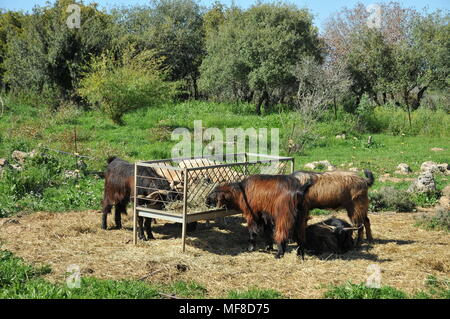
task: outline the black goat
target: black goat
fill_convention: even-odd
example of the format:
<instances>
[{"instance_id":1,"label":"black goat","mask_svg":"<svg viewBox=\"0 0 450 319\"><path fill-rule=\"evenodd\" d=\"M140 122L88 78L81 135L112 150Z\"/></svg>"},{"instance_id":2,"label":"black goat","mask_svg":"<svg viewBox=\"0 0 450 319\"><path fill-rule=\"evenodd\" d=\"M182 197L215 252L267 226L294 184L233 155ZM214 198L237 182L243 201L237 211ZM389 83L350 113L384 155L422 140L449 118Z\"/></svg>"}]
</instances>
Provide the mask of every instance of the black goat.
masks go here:
<instances>
[{"instance_id":1,"label":"black goat","mask_svg":"<svg viewBox=\"0 0 450 319\"><path fill-rule=\"evenodd\" d=\"M314 254L320 254L324 252L340 253L344 253L354 248L353 231L358 230L358 228L353 227L348 223L343 220L333 217L324 221L311 225L306 228L306 241L305 245L307 250Z\"/></svg>"}]
</instances>

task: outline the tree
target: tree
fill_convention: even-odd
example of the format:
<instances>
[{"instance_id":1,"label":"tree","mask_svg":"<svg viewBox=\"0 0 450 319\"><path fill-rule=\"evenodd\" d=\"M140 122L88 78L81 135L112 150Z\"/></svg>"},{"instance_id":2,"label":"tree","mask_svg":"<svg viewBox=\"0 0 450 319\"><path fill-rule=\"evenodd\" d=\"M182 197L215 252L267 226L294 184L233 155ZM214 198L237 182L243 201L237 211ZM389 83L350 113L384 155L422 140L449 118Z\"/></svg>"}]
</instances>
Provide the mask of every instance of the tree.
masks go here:
<instances>
[{"instance_id":1,"label":"tree","mask_svg":"<svg viewBox=\"0 0 450 319\"><path fill-rule=\"evenodd\" d=\"M0 11L0 85L5 86L3 78L5 71L3 64L6 57L8 43L12 37L17 36L21 31L22 27L25 17L23 13L11 11L3 12Z\"/></svg>"},{"instance_id":2,"label":"tree","mask_svg":"<svg viewBox=\"0 0 450 319\"><path fill-rule=\"evenodd\" d=\"M379 105L391 101L397 105L406 107L409 112L418 108L427 88L436 87L442 88L448 85L447 80L450 73L449 56L450 52L449 35L449 15L438 11L431 14L425 12L419 13L413 9L401 7L399 3L391 2L386 4L379 4L381 23L379 28L372 28L367 23L369 13L363 5L359 4L352 10L344 9L329 20L326 27L325 36L331 63L345 63L352 77L353 83L351 88L358 101L363 94L368 94L371 99Z\"/></svg>"},{"instance_id":3,"label":"tree","mask_svg":"<svg viewBox=\"0 0 450 319\"><path fill-rule=\"evenodd\" d=\"M292 5L280 4L258 4L245 11L232 7L225 14L225 20L218 28L217 34L206 39L207 54L201 67L201 74L200 85L208 94L219 98L232 98L236 100L256 101L256 113L261 114L261 106L265 104L266 110L276 100L280 101L295 92L296 80L290 71L295 64L302 60L303 56L310 55L321 61L322 55L322 44L319 39L317 29L312 26L312 16L305 10L301 10Z\"/></svg>"},{"instance_id":4,"label":"tree","mask_svg":"<svg viewBox=\"0 0 450 319\"><path fill-rule=\"evenodd\" d=\"M92 104L107 114L116 124L123 125L123 115L128 112L139 108L148 107L164 101L171 100L177 91L177 83L173 82L166 82L167 72L163 66L163 59L156 57L156 53L151 50L145 50L138 52L134 47L128 47L123 52L121 57L117 60L112 52L105 53L98 57L93 59L89 71L81 81L78 93Z\"/></svg>"},{"instance_id":5,"label":"tree","mask_svg":"<svg viewBox=\"0 0 450 319\"><path fill-rule=\"evenodd\" d=\"M95 5L87 6L80 4L81 11L80 28L69 28L66 22L69 16L66 11L69 4L74 2L67 0L58 0L53 6L35 7L32 14L28 16L23 23L21 32L10 39L4 64L6 70L5 79L12 89L31 90L36 93L41 93L47 90L51 91L59 98L72 98L85 65L93 55L99 55L110 44L110 35L106 32L110 22L109 16L97 10Z\"/></svg>"}]
</instances>

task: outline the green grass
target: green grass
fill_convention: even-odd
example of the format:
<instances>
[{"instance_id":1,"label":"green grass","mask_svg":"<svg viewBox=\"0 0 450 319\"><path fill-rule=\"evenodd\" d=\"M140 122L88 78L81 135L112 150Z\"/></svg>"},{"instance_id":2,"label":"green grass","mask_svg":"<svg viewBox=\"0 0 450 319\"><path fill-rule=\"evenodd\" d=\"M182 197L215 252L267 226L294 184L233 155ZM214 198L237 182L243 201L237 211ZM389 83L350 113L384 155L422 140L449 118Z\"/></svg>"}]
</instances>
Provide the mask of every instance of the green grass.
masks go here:
<instances>
[{"instance_id":1,"label":"green grass","mask_svg":"<svg viewBox=\"0 0 450 319\"><path fill-rule=\"evenodd\" d=\"M390 286L383 286L379 288L369 288L363 283L355 284L350 281L342 285L328 287L330 288L324 293L324 298L333 299L404 299L408 298L421 299L430 299L439 298L448 299L450 296L450 281L445 279L439 279L429 274L425 281L426 290L420 291L410 295L400 290Z\"/></svg>"},{"instance_id":2,"label":"green grass","mask_svg":"<svg viewBox=\"0 0 450 319\"><path fill-rule=\"evenodd\" d=\"M283 298L283 297L280 292L277 291L272 289L261 289L255 287L245 290L233 290L229 292L226 298L231 299L278 299Z\"/></svg>"},{"instance_id":3,"label":"green grass","mask_svg":"<svg viewBox=\"0 0 450 319\"><path fill-rule=\"evenodd\" d=\"M417 218L416 226L421 227L428 230L442 230L450 232L450 211L444 208L440 208L442 209L438 209L433 213L428 213L424 214Z\"/></svg>"},{"instance_id":4,"label":"green grass","mask_svg":"<svg viewBox=\"0 0 450 319\"><path fill-rule=\"evenodd\" d=\"M171 149L178 141L171 141L171 131L178 127L185 127L192 131L195 120L202 120L203 127L217 127L223 132L228 128L280 128L280 153L285 156L284 147L293 125L302 120L294 113L277 109L272 113L261 116L252 114L253 105L190 101L137 110L124 116L125 125L119 127L98 111L83 111L72 105L65 105L56 113L30 106L11 99L7 103L8 109L0 120L0 158L5 157L9 159L13 150L31 151L40 144L55 149L92 156L93 160L86 160L89 171L104 171L107 157L115 155L131 161L146 160L171 157ZM337 121L329 114L325 114L313 131L319 137L312 141L301 154L294 154L296 169L302 169L305 163L320 160L328 160L339 168L349 168L348 164L353 162L353 167L372 169L376 178L385 173L393 173L399 162L407 162L416 173L423 161L447 162L450 157L450 130L446 130L450 124L450 115L442 114L437 115L421 110L414 118L421 130L395 130L384 124L377 128L378 133L369 133L356 115L339 112ZM42 210L57 211L98 209L102 193L102 181L87 175L79 180L69 180L63 177L63 170L76 168L74 158L40 149L51 158L50 163L30 165L22 174L7 172L0 185L0 216L8 216L18 212ZM390 118L402 124L405 113L385 108L386 116L378 109L374 113L382 123ZM436 203L437 197L418 196L412 199L417 206L429 206ZM377 179L371 191L379 189L383 186L391 186L397 189L406 189L411 182L393 183L381 183ZM448 177L435 175L438 190L448 184ZM346 140L335 139L336 134L346 133ZM430 152L431 147L442 147L444 152ZM372 144L367 146L368 135L372 135ZM78 137L76 148L74 141L74 128ZM41 170L44 165L49 170ZM423 121L428 118L431 122Z\"/></svg>"},{"instance_id":5,"label":"green grass","mask_svg":"<svg viewBox=\"0 0 450 319\"><path fill-rule=\"evenodd\" d=\"M15 256L10 252L5 250L0 250L0 298L8 298L55 299L107 299L111 298L132 299L136 299L161 298L160 293L175 295L178 297L193 298L205 298L207 294L207 290L200 285L194 282L185 282L179 281L164 285L150 285L138 280L107 280L88 277L81 278L80 288L70 288L64 283L52 283L42 278L42 276L51 272L49 266L35 267L25 263L22 259Z\"/></svg>"}]
</instances>

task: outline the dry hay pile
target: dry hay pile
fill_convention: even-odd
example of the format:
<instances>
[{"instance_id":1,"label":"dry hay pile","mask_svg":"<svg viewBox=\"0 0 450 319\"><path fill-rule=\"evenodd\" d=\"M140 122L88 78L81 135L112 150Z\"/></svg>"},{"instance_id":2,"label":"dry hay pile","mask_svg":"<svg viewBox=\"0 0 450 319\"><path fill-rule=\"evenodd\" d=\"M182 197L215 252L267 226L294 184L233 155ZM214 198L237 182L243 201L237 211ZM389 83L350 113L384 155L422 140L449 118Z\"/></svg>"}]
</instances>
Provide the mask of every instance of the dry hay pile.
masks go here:
<instances>
[{"instance_id":1,"label":"dry hay pile","mask_svg":"<svg viewBox=\"0 0 450 319\"><path fill-rule=\"evenodd\" d=\"M247 289L252 287L277 289L287 298L320 298L330 284L341 284L349 280L355 283L365 282L368 276L367 267L372 264L380 265L382 272L382 284L396 287L412 294L425 288L424 279L431 274L445 278L450 278L450 234L443 231L429 231L414 227L414 214L396 213L370 214L376 244L369 246L364 243L361 250L349 252L343 255L306 256L305 261L299 260L291 244L284 258L276 261L272 254L261 252L246 253L247 232L241 217L228 217L228 225L211 224L209 228L202 222L195 232L188 234L186 254L181 253L180 224L158 222L154 227L155 241L141 242L136 246L132 245L131 214L124 220L124 230L100 230L100 215L93 211L63 213L38 213L18 218L0 219L0 240L3 249L8 249L29 262L50 265L53 271L46 277L50 280L63 282L68 265L76 264L80 266L82 275L113 279L140 279L155 283L170 282L176 280L195 281L207 288L209 297L224 297L230 289ZM311 224L328 217L313 217ZM338 214L338 217L346 219L345 214Z\"/></svg>"}]
</instances>

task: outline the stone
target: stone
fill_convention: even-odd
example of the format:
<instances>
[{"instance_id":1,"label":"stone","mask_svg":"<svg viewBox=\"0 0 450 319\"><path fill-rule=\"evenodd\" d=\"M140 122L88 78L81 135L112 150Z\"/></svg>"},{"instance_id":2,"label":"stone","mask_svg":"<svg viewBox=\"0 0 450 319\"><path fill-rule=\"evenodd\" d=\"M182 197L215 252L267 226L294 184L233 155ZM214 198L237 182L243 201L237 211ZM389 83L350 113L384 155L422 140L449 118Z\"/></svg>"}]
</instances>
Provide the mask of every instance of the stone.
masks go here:
<instances>
[{"instance_id":1,"label":"stone","mask_svg":"<svg viewBox=\"0 0 450 319\"><path fill-rule=\"evenodd\" d=\"M431 152L432 151L436 152L443 151L445 150L442 148L433 147L435 148L431 148Z\"/></svg>"},{"instance_id":2,"label":"stone","mask_svg":"<svg viewBox=\"0 0 450 319\"><path fill-rule=\"evenodd\" d=\"M346 139L346 135L344 134L338 134L337 136L336 134L336 139L344 139L345 140Z\"/></svg>"},{"instance_id":3,"label":"stone","mask_svg":"<svg viewBox=\"0 0 450 319\"><path fill-rule=\"evenodd\" d=\"M318 169L322 167L326 168L329 171L335 170L336 169L334 165L332 165L328 160L324 160L322 161L317 161L305 164L304 166L305 168L313 170Z\"/></svg>"},{"instance_id":4,"label":"stone","mask_svg":"<svg viewBox=\"0 0 450 319\"><path fill-rule=\"evenodd\" d=\"M412 171L409 165L405 163L400 163L397 167L395 173L400 174L407 174L412 172Z\"/></svg>"},{"instance_id":5,"label":"stone","mask_svg":"<svg viewBox=\"0 0 450 319\"><path fill-rule=\"evenodd\" d=\"M421 166L421 171L424 172L429 171L433 173L442 173L446 175L450 174L449 169L449 164L447 163L443 163L439 164L435 162L431 161L425 161L427 162L423 162Z\"/></svg>"},{"instance_id":6,"label":"stone","mask_svg":"<svg viewBox=\"0 0 450 319\"><path fill-rule=\"evenodd\" d=\"M30 158L32 158L37 155L37 151L35 150L30 151L32 152L26 152L15 150L12 154L12 158L21 164L24 164L25 159Z\"/></svg>"},{"instance_id":7,"label":"stone","mask_svg":"<svg viewBox=\"0 0 450 319\"><path fill-rule=\"evenodd\" d=\"M8 165L8 163L7 159L4 158L0 158L0 167L2 167Z\"/></svg>"},{"instance_id":8,"label":"stone","mask_svg":"<svg viewBox=\"0 0 450 319\"><path fill-rule=\"evenodd\" d=\"M417 179L413 181L413 182L410 186L407 191L410 192L417 192L422 193L435 192L436 190L436 184L433 175L434 174L430 171L425 171L419 175Z\"/></svg>"}]
</instances>

